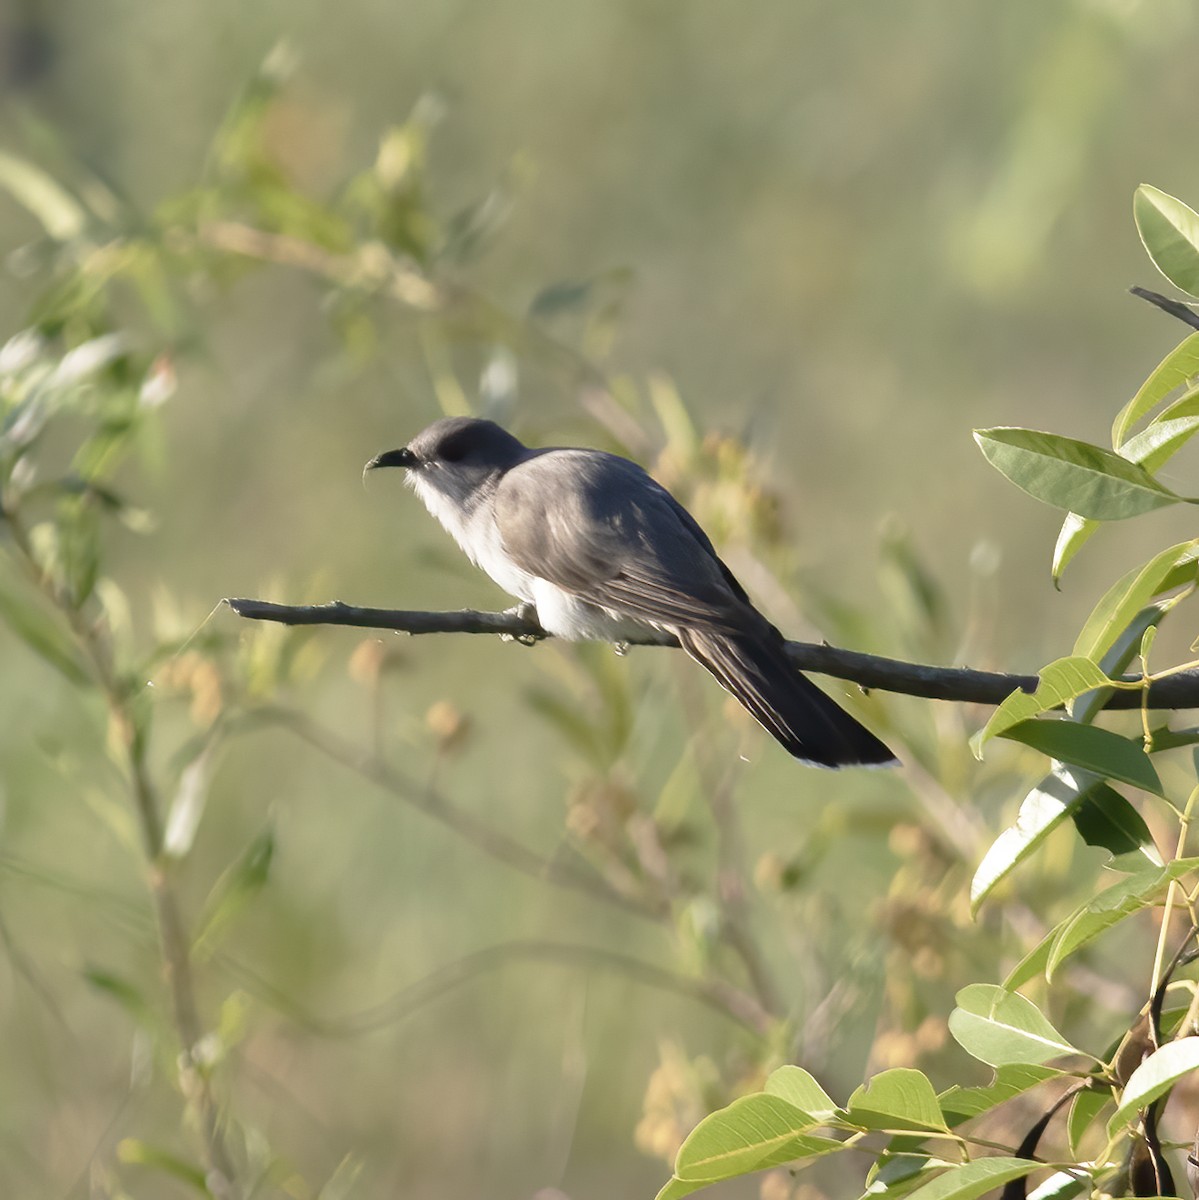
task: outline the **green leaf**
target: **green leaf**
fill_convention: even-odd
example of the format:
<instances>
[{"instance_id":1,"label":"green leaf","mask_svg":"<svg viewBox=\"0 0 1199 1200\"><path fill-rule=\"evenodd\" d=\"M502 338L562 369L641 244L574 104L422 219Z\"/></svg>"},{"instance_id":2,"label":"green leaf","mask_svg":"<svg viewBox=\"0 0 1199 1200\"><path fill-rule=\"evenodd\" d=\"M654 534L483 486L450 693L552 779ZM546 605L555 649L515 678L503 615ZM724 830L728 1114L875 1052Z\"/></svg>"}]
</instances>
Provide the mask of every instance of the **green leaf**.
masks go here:
<instances>
[{"instance_id":1,"label":"green leaf","mask_svg":"<svg viewBox=\"0 0 1199 1200\"><path fill-rule=\"evenodd\" d=\"M146 1029L156 1029L158 1022L153 1008L139 989L127 980L113 973L97 967L88 967L84 972L84 977L90 985L115 1000L138 1025Z\"/></svg>"},{"instance_id":2,"label":"green leaf","mask_svg":"<svg viewBox=\"0 0 1199 1200\"><path fill-rule=\"evenodd\" d=\"M118 1161L125 1164L134 1164L158 1171L182 1181L204 1196L210 1195L206 1182L205 1172L199 1167L179 1157L170 1151L135 1138L124 1138L116 1145L116 1156Z\"/></svg>"},{"instance_id":3,"label":"green leaf","mask_svg":"<svg viewBox=\"0 0 1199 1200\"><path fill-rule=\"evenodd\" d=\"M590 280L559 282L543 288L533 299L529 306L528 315L535 319L544 319L563 312L580 308L588 302L593 292L594 281Z\"/></svg>"},{"instance_id":4,"label":"green leaf","mask_svg":"<svg viewBox=\"0 0 1199 1200\"><path fill-rule=\"evenodd\" d=\"M1076 1094L1072 1103L1067 1121L1067 1129L1071 1153L1077 1157L1080 1153L1079 1147L1083 1137L1102 1109L1113 1101L1110 1089L1093 1085Z\"/></svg>"},{"instance_id":5,"label":"green leaf","mask_svg":"<svg viewBox=\"0 0 1199 1200\"><path fill-rule=\"evenodd\" d=\"M213 951L228 925L237 918L268 882L275 846L273 829L268 827L255 837L232 866L221 875L210 892L194 943L194 952L197 958L204 958Z\"/></svg>"},{"instance_id":6,"label":"green leaf","mask_svg":"<svg viewBox=\"0 0 1199 1200\"><path fill-rule=\"evenodd\" d=\"M1191 726L1175 730L1166 725L1162 725L1151 730L1150 737L1152 753L1156 753L1188 746L1199 745L1199 727Z\"/></svg>"},{"instance_id":7,"label":"green leaf","mask_svg":"<svg viewBox=\"0 0 1199 1200\"><path fill-rule=\"evenodd\" d=\"M1163 862L1148 826L1139 812L1127 799L1108 785L1100 783L1095 786L1071 815L1077 830L1087 845L1104 848L1117 856L1139 852L1154 866L1161 867Z\"/></svg>"},{"instance_id":8,"label":"green leaf","mask_svg":"<svg viewBox=\"0 0 1199 1200\"><path fill-rule=\"evenodd\" d=\"M1091 1181L1086 1177L1080 1178L1077 1174L1058 1170L1028 1194L1027 1200L1069 1200L1085 1191L1089 1193L1092 1188Z\"/></svg>"},{"instance_id":9,"label":"green leaf","mask_svg":"<svg viewBox=\"0 0 1199 1200\"><path fill-rule=\"evenodd\" d=\"M1162 796L1162 786L1152 763L1144 751L1140 738L1129 739L1108 730L1065 720L1047 719L1026 721L1007 729L1002 736L1020 742L1040 751L1061 762L1068 763L1109 779L1127 783Z\"/></svg>"},{"instance_id":10,"label":"green leaf","mask_svg":"<svg viewBox=\"0 0 1199 1200\"><path fill-rule=\"evenodd\" d=\"M352 1200L356 1195L360 1195L357 1185L365 1166L364 1162L347 1154L339 1163L331 1176L324 1182L314 1200Z\"/></svg>"},{"instance_id":11,"label":"green leaf","mask_svg":"<svg viewBox=\"0 0 1199 1200\"><path fill-rule=\"evenodd\" d=\"M1016 485L1040 501L1096 520L1121 520L1184 500L1155 480L1144 468L1130 462L1118 454L1086 442L1023 428L1002 427L975 431L974 435L987 460Z\"/></svg>"},{"instance_id":12,"label":"green leaf","mask_svg":"<svg viewBox=\"0 0 1199 1200\"><path fill-rule=\"evenodd\" d=\"M1140 237L1153 263L1164 276L1183 291L1193 296L1199 295L1199 215L1178 199L1150 185L1141 184L1134 193L1134 217Z\"/></svg>"},{"instance_id":13,"label":"green leaf","mask_svg":"<svg viewBox=\"0 0 1199 1200\"><path fill-rule=\"evenodd\" d=\"M990 847L976 871L971 884L971 909L975 912L986 897L1014 868L1035 851L1053 829L1079 806L1099 781L1093 775L1064 766L1058 766L1043 778L1037 786L1028 793L1020 807L1015 824L1004 831Z\"/></svg>"},{"instance_id":14,"label":"green leaf","mask_svg":"<svg viewBox=\"0 0 1199 1200\"><path fill-rule=\"evenodd\" d=\"M1100 659L1099 666L1112 678L1123 673L1140 651L1145 630L1159 624L1169 609L1169 602L1161 601L1148 605L1135 616ZM1071 708L1071 719L1083 723L1091 723L1103 708L1114 689L1100 689L1076 699Z\"/></svg>"},{"instance_id":15,"label":"green leaf","mask_svg":"<svg viewBox=\"0 0 1199 1200\"><path fill-rule=\"evenodd\" d=\"M1031 855L1067 816L1074 818L1087 844L1101 844L1118 854L1138 850L1155 865L1160 866L1160 858L1144 821L1124 798L1092 774L1060 764L1029 792L1020 807L1015 824L997 837L980 864L971 883L971 911L976 911L988 894L1017 866ZM1046 949L1033 952L1018 964L1004 986L1012 988L1042 972L1048 955Z\"/></svg>"},{"instance_id":16,"label":"green leaf","mask_svg":"<svg viewBox=\"0 0 1199 1200\"><path fill-rule=\"evenodd\" d=\"M1199 429L1199 387L1187 393L1172 405L1148 428L1130 438L1119 450L1120 455L1152 472L1161 468ZM1052 578L1056 587L1068 563L1103 523L1070 512L1065 518L1055 546L1052 567Z\"/></svg>"},{"instance_id":17,"label":"green leaf","mask_svg":"<svg viewBox=\"0 0 1199 1200\"><path fill-rule=\"evenodd\" d=\"M1051 983L1055 971L1065 959L1125 918L1150 904L1164 891L1173 875L1171 870L1151 869L1127 877L1099 894L1078 909L1049 935L1052 943L1045 969L1046 980Z\"/></svg>"},{"instance_id":18,"label":"green leaf","mask_svg":"<svg viewBox=\"0 0 1199 1200\"><path fill-rule=\"evenodd\" d=\"M701 1121L680 1147L675 1164L675 1177L686 1182L712 1182L802 1158L825 1154L842 1149L842 1142L808 1133L818 1122L810 1115L777 1096L759 1093L742 1097Z\"/></svg>"},{"instance_id":19,"label":"green leaf","mask_svg":"<svg viewBox=\"0 0 1199 1200\"><path fill-rule=\"evenodd\" d=\"M795 1065L786 1065L773 1071L766 1081L764 1088L765 1093L779 1097L819 1121L829 1119L840 1111L838 1107L809 1072Z\"/></svg>"},{"instance_id":20,"label":"green leaf","mask_svg":"<svg viewBox=\"0 0 1199 1200\"><path fill-rule=\"evenodd\" d=\"M939 1096L940 1107L948 1123L951 1127L978 1116L1036 1086L1047 1079L1061 1076L1061 1071L1046 1066L1018 1063L998 1067L991 1085L972 1087L954 1086Z\"/></svg>"},{"instance_id":21,"label":"green leaf","mask_svg":"<svg viewBox=\"0 0 1199 1200\"><path fill-rule=\"evenodd\" d=\"M949 1028L953 1037L972 1056L992 1066L1018 1063L1039 1065L1053 1058L1082 1053L1067 1042L1029 999L995 985L974 984L960 990L956 996L957 1006L950 1015Z\"/></svg>"},{"instance_id":22,"label":"green leaf","mask_svg":"<svg viewBox=\"0 0 1199 1200\"><path fill-rule=\"evenodd\" d=\"M48 234L57 241L68 241L78 236L86 224L86 213L81 204L54 179L40 168L25 160L0 151L0 185L11 194L13 198L36 217Z\"/></svg>"},{"instance_id":23,"label":"green leaf","mask_svg":"<svg viewBox=\"0 0 1199 1200\"><path fill-rule=\"evenodd\" d=\"M184 859L190 851L207 802L217 740L213 738L206 741L198 753L182 769L178 786L169 808L162 843L163 853L173 859Z\"/></svg>"},{"instance_id":24,"label":"green leaf","mask_svg":"<svg viewBox=\"0 0 1199 1200\"><path fill-rule=\"evenodd\" d=\"M692 415L671 379L664 374L653 373L648 380L649 398L666 440L666 446L675 461L689 462L699 449L701 438Z\"/></svg>"},{"instance_id":25,"label":"green leaf","mask_svg":"<svg viewBox=\"0 0 1199 1200\"><path fill-rule=\"evenodd\" d=\"M1110 685L1112 680L1089 658L1076 655L1055 660L1040 670L1037 689L1030 694L1018 688L999 705L983 729L971 742L975 755L981 757L981 749L990 739L1003 733L1014 725L1066 704L1076 697L1094 689Z\"/></svg>"},{"instance_id":26,"label":"green leaf","mask_svg":"<svg viewBox=\"0 0 1199 1200\"><path fill-rule=\"evenodd\" d=\"M1096 605L1076 639L1073 654L1096 660L1114 644L1119 635L1149 602L1164 592L1194 582L1199 565L1199 539L1192 539L1163 550L1147 563L1128 572L1112 586Z\"/></svg>"},{"instance_id":27,"label":"green leaf","mask_svg":"<svg viewBox=\"0 0 1199 1200\"><path fill-rule=\"evenodd\" d=\"M67 634L54 620L38 606L0 588L0 619L22 640L46 662L55 668L73 684L79 686L91 686L91 675Z\"/></svg>"},{"instance_id":28,"label":"green leaf","mask_svg":"<svg viewBox=\"0 0 1199 1200\"><path fill-rule=\"evenodd\" d=\"M1152 472L1159 470L1199 432L1199 389L1193 389L1184 395L1144 430L1131 437L1120 449L1120 455Z\"/></svg>"},{"instance_id":29,"label":"green leaf","mask_svg":"<svg viewBox=\"0 0 1199 1200\"><path fill-rule=\"evenodd\" d=\"M1102 522L1082 517L1073 512L1068 512L1064 520L1055 545L1051 567L1051 577L1055 587L1059 587L1061 578L1069 563L1087 541L1102 526Z\"/></svg>"},{"instance_id":30,"label":"green leaf","mask_svg":"<svg viewBox=\"0 0 1199 1200\"><path fill-rule=\"evenodd\" d=\"M897 1153L889 1149L883 1151L869 1177L869 1183L860 1200L867 1200L871 1197L905 1196L929 1178L958 1164L925 1154Z\"/></svg>"},{"instance_id":31,"label":"green leaf","mask_svg":"<svg viewBox=\"0 0 1199 1200\"><path fill-rule=\"evenodd\" d=\"M1112 444L1114 449L1121 449L1128 435L1129 430L1172 392L1199 374L1199 331L1190 335L1164 358L1133 397L1118 414L1113 425Z\"/></svg>"},{"instance_id":32,"label":"green leaf","mask_svg":"<svg viewBox=\"0 0 1199 1200\"><path fill-rule=\"evenodd\" d=\"M852 1094L847 1105L847 1120L853 1124L869 1129L895 1129L946 1130L945 1120L932 1085L922 1071L906 1068L894 1068L876 1075Z\"/></svg>"},{"instance_id":33,"label":"green leaf","mask_svg":"<svg viewBox=\"0 0 1199 1200\"><path fill-rule=\"evenodd\" d=\"M1124 454L1128 447L1140 443L1140 439L1158 425L1168 425L1179 419L1199 416L1199 386L1193 380L1189 387L1160 411L1154 418L1150 426L1140 434L1135 435L1120 449ZM1151 456L1145 459L1143 464L1152 471L1159 463ZM1156 447L1153 453L1157 453Z\"/></svg>"},{"instance_id":34,"label":"green leaf","mask_svg":"<svg viewBox=\"0 0 1199 1200\"><path fill-rule=\"evenodd\" d=\"M1134 1120L1139 1111L1172 1088L1179 1079L1199 1069L1199 1037L1187 1037L1167 1044L1159 1048L1134 1071L1123 1090L1118 1108L1108 1124L1108 1138L1113 1137Z\"/></svg>"},{"instance_id":35,"label":"green leaf","mask_svg":"<svg viewBox=\"0 0 1199 1200\"><path fill-rule=\"evenodd\" d=\"M909 1200L974 1200L1010 1181L1022 1177L1040 1168L1044 1165L1031 1160L999 1156L977 1159L949 1170L910 1194Z\"/></svg>"},{"instance_id":36,"label":"green leaf","mask_svg":"<svg viewBox=\"0 0 1199 1200\"><path fill-rule=\"evenodd\" d=\"M1002 986L1009 991L1015 991L1029 980L1044 974L1052 944L1054 929L1046 936L1015 965L1004 980Z\"/></svg>"}]
</instances>

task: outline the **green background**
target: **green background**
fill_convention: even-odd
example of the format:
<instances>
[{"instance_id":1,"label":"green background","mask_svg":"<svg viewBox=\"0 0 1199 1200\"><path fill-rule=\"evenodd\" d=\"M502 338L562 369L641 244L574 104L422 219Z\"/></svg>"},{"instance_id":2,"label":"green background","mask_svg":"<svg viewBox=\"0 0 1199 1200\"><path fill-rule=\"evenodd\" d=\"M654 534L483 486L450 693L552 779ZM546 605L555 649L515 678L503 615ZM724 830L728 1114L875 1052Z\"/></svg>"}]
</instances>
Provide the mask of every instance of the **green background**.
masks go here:
<instances>
[{"instance_id":1,"label":"green background","mask_svg":"<svg viewBox=\"0 0 1199 1200\"><path fill-rule=\"evenodd\" d=\"M976 425L1025 424L1103 443L1111 417L1182 331L1124 292L1130 283L1158 286L1131 224L1131 192L1142 179L1195 202L1193 73L1199 18L1188 3L636 3L123 3L11 4L2 144L49 167L77 157L143 212L194 184L230 100L283 36L299 65L272 117L270 146L298 187L320 198L373 159L381 132L437 97L429 163L433 206L452 213L504 179L512 211L468 273L473 287L518 313L548 284L598 277L622 301L606 370L641 382L653 371L671 377L699 427L743 437L780 500L796 579L869 613L862 647L1028 671L1066 651L1096 595L1137 559L1133 533L1110 529L1054 593L1048 563L1059 515L1026 499L986 466L969 433ZM633 1146L647 1080L668 1042L734 1079L749 1053L721 1017L609 971L514 955L366 1034L337 1036L280 1013L267 992L330 1020L370 1008L473 950L515 940L548 939L621 949L689 970L687 940L520 877L276 731L235 741L224 751L180 893L194 914L231 858L269 823L276 839L269 884L228 931L224 958L201 968L201 1005L210 1024L244 1003L247 1028L235 1065L238 1114L317 1191L347 1155L364 1165L355 1196L652 1195L667 1168ZM508 602L464 562L396 479L358 480L364 460L405 440L441 411L417 330L401 311L381 321L370 353L347 354L316 284L276 267L199 298L200 350L179 358L180 390L162 412L156 452L124 485L158 520L147 537L116 531L106 545L140 631L157 619L189 631L227 594L435 608ZM159 1004L158 966L137 856L120 837L121 789L89 763L102 752L103 723L14 638L0 633L0 751L4 788L0 1017L0 1184L7 1195L81 1195L122 1136L186 1148L174 1105L147 1079L148 1036L84 971L110 971ZM719 696L656 650L613 660L466 638L403 642L380 715L345 670L358 636L326 630L287 700L362 741L376 719L391 756L548 854L585 772L555 729L522 700L548 686L588 713L599 705L588 665L629 691L636 733L613 776L659 791L680 755L679 690L698 697L721 734ZM903 848L886 836L911 799L896 779L805 772L751 733L737 792L750 864L773 852L809 863L801 898L771 901L764 939L797 1013L845 981L806 1061L840 1097L858 1084L879 1030L915 1026L953 990L933 969L907 1012L882 1016L882 976L904 945L885 893ZM520 362L516 426L529 441L608 444L561 371L534 358ZM923 647L894 635L896 599L878 568L880 541L900 529L941 583L951 615ZM0 196L0 312L6 334L21 329L35 289L21 250L39 231L26 211ZM435 755L425 713L446 699L471 720L471 738L443 761ZM843 638L796 594L806 619L745 581L791 636ZM129 1168L123 1183L134 1196L179 1186ZM1186 514L1152 516L1154 537L1187 537ZM469 396L482 358L468 346L454 361ZM994 828L1012 787L988 795L982 816ZM956 720L914 705L897 709L930 726ZM1183 458L1163 481L1191 494ZM677 920L702 927L702 905Z\"/></svg>"}]
</instances>

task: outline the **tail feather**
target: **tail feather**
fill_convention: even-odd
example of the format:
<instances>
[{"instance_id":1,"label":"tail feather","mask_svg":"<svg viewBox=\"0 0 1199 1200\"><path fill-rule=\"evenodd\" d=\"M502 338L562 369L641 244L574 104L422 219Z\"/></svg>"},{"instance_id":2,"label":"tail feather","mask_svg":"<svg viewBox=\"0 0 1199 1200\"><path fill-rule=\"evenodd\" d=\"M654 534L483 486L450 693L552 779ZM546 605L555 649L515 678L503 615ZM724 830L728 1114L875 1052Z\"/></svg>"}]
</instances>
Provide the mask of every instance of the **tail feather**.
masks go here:
<instances>
[{"instance_id":1,"label":"tail feather","mask_svg":"<svg viewBox=\"0 0 1199 1200\"><path fill-rule=\"evenodd\" d=\"M787 662L783 639L751 634L732 635L708 630L680 629L675 631L684 650L710 672L790 754L809 764L832 768L853 765L893 765L897 760L887 746Z\"/></svg>"}]
</instances>

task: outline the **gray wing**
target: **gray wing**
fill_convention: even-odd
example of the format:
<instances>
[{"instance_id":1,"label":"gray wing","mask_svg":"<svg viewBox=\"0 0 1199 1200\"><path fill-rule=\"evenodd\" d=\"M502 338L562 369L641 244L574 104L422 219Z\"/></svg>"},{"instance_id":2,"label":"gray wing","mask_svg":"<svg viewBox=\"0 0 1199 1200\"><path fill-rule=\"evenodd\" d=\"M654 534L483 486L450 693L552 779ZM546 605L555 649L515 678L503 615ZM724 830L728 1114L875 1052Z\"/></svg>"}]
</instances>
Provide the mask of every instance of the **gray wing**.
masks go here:
<instances>
[{"instance_id":1,"label":"gray wing","mask_svg":"<svg viewBox=\"0 0 1199 1200\"><path fill-rule=\"evenodd\" d=\"M703 530L677 501L639 467L625 459L599 451L563 449L537 453L504 474L495 494L495 518L505 550L522 569L594 604L660 625L739 631L764 620L752 608L742 588L720 560Z\"/></svg>"}]
</instances>

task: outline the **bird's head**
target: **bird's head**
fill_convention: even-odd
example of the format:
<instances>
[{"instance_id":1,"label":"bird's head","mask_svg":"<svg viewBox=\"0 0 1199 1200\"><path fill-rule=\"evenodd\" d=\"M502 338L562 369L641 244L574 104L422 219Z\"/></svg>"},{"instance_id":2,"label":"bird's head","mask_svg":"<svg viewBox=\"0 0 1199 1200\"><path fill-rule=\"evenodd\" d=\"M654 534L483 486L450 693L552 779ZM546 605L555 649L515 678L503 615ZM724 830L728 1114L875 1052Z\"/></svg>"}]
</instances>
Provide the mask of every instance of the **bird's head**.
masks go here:
<instances>
[{"instance_id":1,"label":"bird's head","mask_svg":"<svg viewBox=\"0 0 1199 1200\"><path fill-rule=\"evenodd\" d=\"M449 499L467 508L490 489L503 473L518 462L528 452L520 441L494 422L475 418L454 417L438 420L418 434L404 447L379 454L365 465L364 472L384 467L404 467L407 481L428 505L433 497Z\"/></svg>"}]
</instances>

